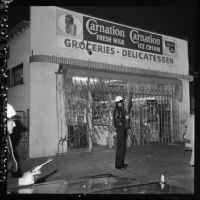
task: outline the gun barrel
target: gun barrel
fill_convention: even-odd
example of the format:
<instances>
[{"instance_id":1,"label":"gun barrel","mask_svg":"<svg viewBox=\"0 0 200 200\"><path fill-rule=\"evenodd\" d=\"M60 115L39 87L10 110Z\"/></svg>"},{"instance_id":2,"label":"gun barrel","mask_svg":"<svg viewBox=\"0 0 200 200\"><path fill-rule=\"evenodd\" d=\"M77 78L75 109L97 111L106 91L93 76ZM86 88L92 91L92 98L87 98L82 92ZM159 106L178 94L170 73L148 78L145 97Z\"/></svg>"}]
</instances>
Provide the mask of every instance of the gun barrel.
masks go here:
<instances>
[{"instance_id":1,"label":"gun barrel","mask_svg":"<svg viewBox=\"0 0 200 200\"><path fill-rule=\"evenodd\" d=\"M48 160L40 165L35 167L35 169L34 167L32 171L37 171L38 170L43 166L53 160L51 159Z\"/></svg>"}]
</instances>

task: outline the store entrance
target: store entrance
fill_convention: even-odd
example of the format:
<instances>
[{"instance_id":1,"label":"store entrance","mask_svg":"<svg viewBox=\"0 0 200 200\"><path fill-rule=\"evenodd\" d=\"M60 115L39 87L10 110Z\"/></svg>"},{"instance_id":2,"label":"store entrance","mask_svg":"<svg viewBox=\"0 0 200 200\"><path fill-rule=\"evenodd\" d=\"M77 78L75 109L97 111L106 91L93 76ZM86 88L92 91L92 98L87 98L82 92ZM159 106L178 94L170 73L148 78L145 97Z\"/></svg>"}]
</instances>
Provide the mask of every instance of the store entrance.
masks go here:
<instances>
[{"instance_id":1,"label":"store entrance","mask_svg":"<svg viewBox=\"0 0 200 200\"><path fill-rule=\"evenodd\" d=\"M84 149L89 150L93 149L112 148L115 144L115 137L116 133L113 124L112 114L115 105L114 100L117 95L121 95L126 99L131 96L132 104L130 115L131 121L131 129L128 133L128 146L155 143L168 143L179 140L178 115L178 105L175 99L174 85L161 85L149 83L142 83L128 82L121 80L112 80L79 76L69 75L57 77L57 100L58 124L60 124L59 133L59 140L58 145L62 152L66 147L66 151L73 151L79 149Z\"/></svg>"}]
</instances>

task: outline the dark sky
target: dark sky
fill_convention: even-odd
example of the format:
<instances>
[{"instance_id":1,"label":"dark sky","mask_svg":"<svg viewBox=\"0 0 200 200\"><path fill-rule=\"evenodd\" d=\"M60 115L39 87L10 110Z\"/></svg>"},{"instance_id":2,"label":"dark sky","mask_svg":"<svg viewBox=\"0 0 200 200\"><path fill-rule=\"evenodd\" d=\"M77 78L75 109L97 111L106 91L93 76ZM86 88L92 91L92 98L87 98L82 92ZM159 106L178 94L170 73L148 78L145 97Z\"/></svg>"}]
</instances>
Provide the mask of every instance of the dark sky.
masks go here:
<instances>
[{"instance_id":1,"label":"dark sky","mask_svg":"<svg viewBox=\"0 0 200 200\"><path fill-rule=\"evenodd\" d=\"M111 6L105 7L85 7L71 6L67 7L63 6L58 6L65 8L75 11L101 18L109 20L131 26L151 31L181 38L185 38L194 31L195 25L197 22L195 14L195 8L192 6L161 6L163 7L158 6L154 7L148 6L126 7L109 7ZM9 17L9 27L11 27L15 24L22 19L29 19L29 11L28 7L13 7L11 6L8 11Z\"/></svg>"},{"instance_id":2,"label":"dark sky","mask_svg":"<svg viewBox=\"0 0 200 200\"><path fill-rule=\"evenodd\" d=\"M64 8L65 8L82 13L82 14L86 14L126 25L147 30L154 32L184 39L188 40L189 52L190 64L190 68L193 69L195 65L194 49L196 48L195 44L195 40L197 37L198 23L199 25L198 16L199 15L198 8L193 4L189 5L179 6L141 6L102 6L98 7L86 6L58 6ZM9 24L9 29L13 27L15 24L21 20L29 20L29 6L10 6L8 13Z\"/></svg>"}]
</instances>

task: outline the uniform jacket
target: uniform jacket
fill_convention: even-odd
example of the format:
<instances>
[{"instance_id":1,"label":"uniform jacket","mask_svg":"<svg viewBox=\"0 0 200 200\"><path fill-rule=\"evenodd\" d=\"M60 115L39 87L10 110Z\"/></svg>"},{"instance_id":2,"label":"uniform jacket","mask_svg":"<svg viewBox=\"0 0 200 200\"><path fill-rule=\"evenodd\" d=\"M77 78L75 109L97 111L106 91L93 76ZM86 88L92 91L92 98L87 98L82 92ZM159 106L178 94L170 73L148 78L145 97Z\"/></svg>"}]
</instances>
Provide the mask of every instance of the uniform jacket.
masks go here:
<instances>
[{"instance_id":1,"label":"uniform jacket","mask_svg":"<svg viewBox=\"0 0 200 200\"><path fill-rule=\"evenodd\" d=\"M12 171L15 172L16 172L17 168L17 162L14 155L13 150L12 144L9 134L7 133L8 150L7 155L7 176L8 174L7 181L7 188L13 187L17 187L18 185L18 183L19 179L17 178L8 177L10 176Z\"/></svg>"},{"instance_id":2,"label":"uniform jacket","mask_svg":"<svg viewBox=\"0 0 200 200\"><path fill-rule=\"evenodd\" d=\"M123 106L121 107L115 106L113 113L113 119L114 125L116 128L119 127L125 127L126 125L126 120L125 115L127 114L126 111Z\"/></svg>"}]
</instances>

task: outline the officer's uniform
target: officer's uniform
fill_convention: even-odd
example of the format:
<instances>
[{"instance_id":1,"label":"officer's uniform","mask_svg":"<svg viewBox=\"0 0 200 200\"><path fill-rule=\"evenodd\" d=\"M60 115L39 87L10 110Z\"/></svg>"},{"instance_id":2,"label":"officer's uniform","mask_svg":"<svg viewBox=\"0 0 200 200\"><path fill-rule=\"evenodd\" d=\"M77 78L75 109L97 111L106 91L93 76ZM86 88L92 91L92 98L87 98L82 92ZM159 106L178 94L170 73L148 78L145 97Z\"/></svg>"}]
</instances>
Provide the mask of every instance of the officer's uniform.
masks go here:
<instances>
[{"instance_id":1,"label":"officer's uniform","mask_svg":"<svg viewBox=\"0 0 200 200\"><path fill-rule=\"evenodd\" d=\"M118 170L119 169L123 168L125 164L124 163L125 156L126 150L126 142L127 136L126 121L126 117L125 119L126 112L123 106L121 107L120 107L116 105L113 114L114 126L115 126L117 134L117 145L116 149L115 166ZM123 99L122 97L120 98L116 98L115 101L116 103Z\"/></svg>"}]
</instances>

